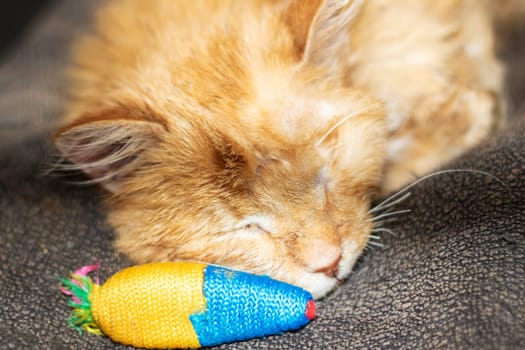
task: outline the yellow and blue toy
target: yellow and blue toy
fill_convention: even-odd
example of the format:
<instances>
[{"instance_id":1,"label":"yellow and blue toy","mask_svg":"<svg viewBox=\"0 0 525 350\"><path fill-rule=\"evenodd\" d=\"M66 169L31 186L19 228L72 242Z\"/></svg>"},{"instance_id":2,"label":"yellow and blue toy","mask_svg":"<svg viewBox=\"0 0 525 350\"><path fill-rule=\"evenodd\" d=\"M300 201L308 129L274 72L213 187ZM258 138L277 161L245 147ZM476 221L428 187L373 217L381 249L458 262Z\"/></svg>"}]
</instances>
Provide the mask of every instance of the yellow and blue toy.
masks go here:
<instances>
[{"instance_id":1,"label":"yellow and blue toy","mask_svg":"<svg viewBox=\"0 0 525 350\"><path fill-rule=\"evenodd\" d=\"M166 262L133 266L116 273L102 285L87 276L99 266L87 266L79 269L68 279L61 279L63 293L71 296L70 305L74 308L69 324L80 332L84 330L98 335L105 334L117 342L142 348L196 348L249 339L297 329L305 325L316 316L316 308L310 293L298 287L263 276L232 270L218 266L189 262Z\"/></svg>"}]
</instances>

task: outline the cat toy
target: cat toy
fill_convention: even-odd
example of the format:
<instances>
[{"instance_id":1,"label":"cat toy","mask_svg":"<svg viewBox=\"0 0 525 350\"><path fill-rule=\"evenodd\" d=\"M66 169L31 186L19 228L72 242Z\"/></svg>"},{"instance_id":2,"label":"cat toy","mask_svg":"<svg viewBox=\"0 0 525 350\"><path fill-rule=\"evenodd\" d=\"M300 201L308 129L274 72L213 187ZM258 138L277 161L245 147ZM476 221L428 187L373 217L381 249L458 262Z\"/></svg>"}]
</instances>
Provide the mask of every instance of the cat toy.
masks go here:
<instances>
[{"instance_id":1,"label":"cat toy","mask_svg":"<svg viewBox=\"0 0 525 350\"><path fill-rule=\"evenodd\" d=\"M117 342L142 348L196 348L266 336L300 328L316 317L316 307L310 293L298 287L263 276L232 270L217 266L191 262L162 262L129 267L111 276L103 285L99 285L98 279L93 280L87 275L97 269L98 265L83 267L71 274L70 278L60 279L63 292L71 297L69 304L74 309L68 323L82 334L82 330L99 335L105 334Z\"/></svg>"}]
</instances>

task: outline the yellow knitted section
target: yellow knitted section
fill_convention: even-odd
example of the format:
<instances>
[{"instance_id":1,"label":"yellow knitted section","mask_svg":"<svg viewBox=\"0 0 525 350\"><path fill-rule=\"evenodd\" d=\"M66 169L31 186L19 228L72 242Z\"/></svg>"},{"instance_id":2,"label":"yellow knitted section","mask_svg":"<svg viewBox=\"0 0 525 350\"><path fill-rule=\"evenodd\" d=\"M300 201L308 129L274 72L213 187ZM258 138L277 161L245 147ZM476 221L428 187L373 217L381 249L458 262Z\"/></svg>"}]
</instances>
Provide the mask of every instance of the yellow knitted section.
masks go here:
<instances>
[{"instance_id":1,"label":"yellow knitted section","mask_svg":"<svg viewBox=\"0 0 525 350\"><path fill-rule=\"evenodd\" d=\"M150 348L198 348L200 345L196 334L189 319L189 315L205 310L206 304L203 293L204 264L185 262L175 262L171 263L155 263L131 267L116 273L101 286L94 289L91 297L93 317L104 333L117 342L137 347Z\"/></svg>"}]
</instances>

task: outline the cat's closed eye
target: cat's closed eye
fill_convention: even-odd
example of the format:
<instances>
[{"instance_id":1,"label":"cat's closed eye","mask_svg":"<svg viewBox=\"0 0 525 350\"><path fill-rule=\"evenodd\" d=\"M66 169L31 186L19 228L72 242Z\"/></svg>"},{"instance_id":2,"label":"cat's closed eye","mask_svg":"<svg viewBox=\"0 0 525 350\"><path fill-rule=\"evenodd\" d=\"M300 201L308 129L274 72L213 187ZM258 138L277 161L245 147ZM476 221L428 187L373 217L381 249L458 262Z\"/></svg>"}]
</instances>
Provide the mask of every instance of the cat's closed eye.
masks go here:
<instances>
[{"instance_id":1,"label":"cat's closed eye","mask_svg":"<svg viewBox=\"0 0 525 350\"><path fill-rule=\"evenodd\" d=\"M271 233L271 232L266 230L259 225L258 224L250 223L251 224L246 224L243 228L246 230L253 232L262 233Z\"/></svg>"}]
</instances>

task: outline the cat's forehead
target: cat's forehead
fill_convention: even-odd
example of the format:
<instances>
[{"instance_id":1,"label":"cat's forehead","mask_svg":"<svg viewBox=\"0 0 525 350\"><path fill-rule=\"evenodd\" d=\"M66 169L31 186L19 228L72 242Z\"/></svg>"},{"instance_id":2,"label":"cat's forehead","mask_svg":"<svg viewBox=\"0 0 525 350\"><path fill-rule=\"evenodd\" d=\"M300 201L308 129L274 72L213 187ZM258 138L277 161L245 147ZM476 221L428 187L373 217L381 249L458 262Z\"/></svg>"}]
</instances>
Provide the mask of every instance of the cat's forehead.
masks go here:
<instances>
[{"instance_id":1,"label":"cat's forehead","mask_svg":"<svg viewBox=\"0 0 525 350\"><path fill-rule=\"evenodd\" d=\"M260 130L264 129L282 137L294 144L307 143L313 138L327 130L340 119L352 115L365 114L369 107L367 103L362 101L360 94L349 91L342 97L338 93L330 94L325 94L293 84L288 84L277 88L265 88L254 94L253 100L241 107L239 114L242 121L249 125L253 125Z\"/></svg>"}]
</instances>

